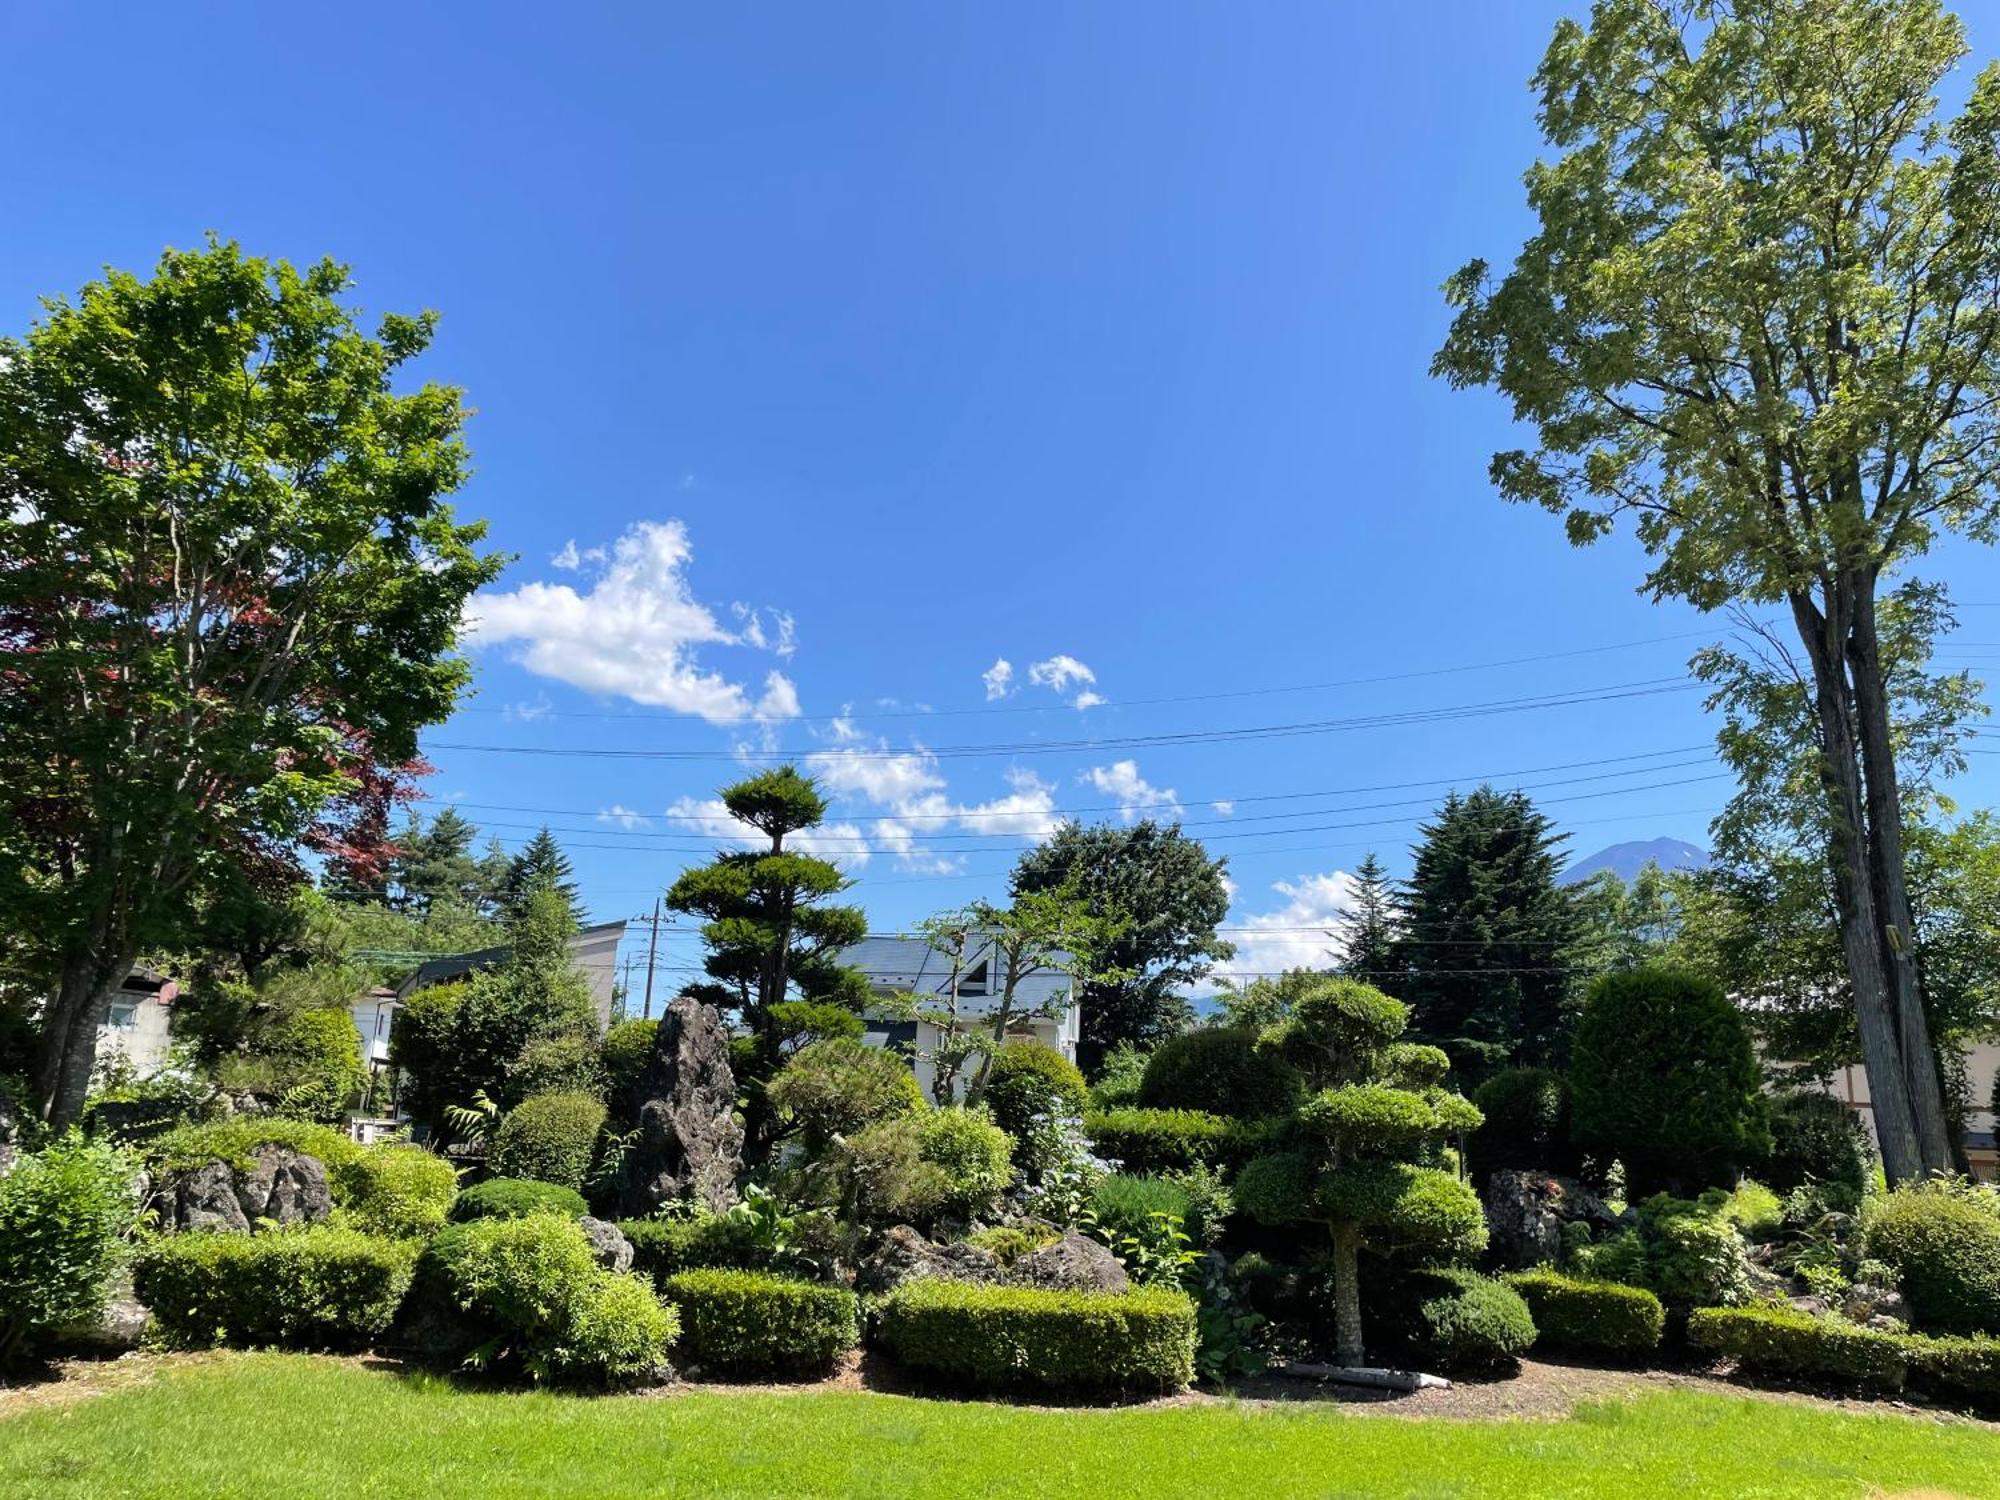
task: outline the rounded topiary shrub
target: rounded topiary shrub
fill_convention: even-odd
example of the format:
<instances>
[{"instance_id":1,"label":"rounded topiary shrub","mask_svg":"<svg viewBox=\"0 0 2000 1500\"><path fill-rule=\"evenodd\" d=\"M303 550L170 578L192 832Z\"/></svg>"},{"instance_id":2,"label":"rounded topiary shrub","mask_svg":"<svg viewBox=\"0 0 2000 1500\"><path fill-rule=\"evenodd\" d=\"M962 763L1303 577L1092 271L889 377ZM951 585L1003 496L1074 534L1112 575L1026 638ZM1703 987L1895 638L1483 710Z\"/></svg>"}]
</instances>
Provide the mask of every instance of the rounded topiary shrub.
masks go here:
<instances>
[{"instance_id":1,"label":"rounded topiary shrub","mask_svg":"<svg viewBox=\"0 0 2000 1500\"><path fill-rule=\"evenodd\" d=\"M1138 1104L1145 1108L1195 1110L1226 1117L1258 1118L1285 1113L1297 1104L1301 1088L1298 1072L1274 1052L1259 1045L1257 1033L1242 1027L1219 1027L1189 1032L1164 1042L1149 1058L1140 1082Z\"/></svg>"},{"instance_id":2,"label":"rounded topiary shrub","mask_svg":"<svg viewBox=\"0 0 2000 1500\"><path fill-rule=\"evenodd\" d=\"M134 1291L169 1340L187 1348L215 1344L313 1349L362 1347L389 1326L410 1284L420 1247L415 1241L366 1234L348 1227L317 1226L258 1234L196 1233L161 1236L143 1248L134 1266Z\"/></svg>"},{"instance_id":3,"label":"rounded topiary shrub","mask_svg":"<svg viewBox=\"0 0 2000 1500\"><path fill-rule=\"evenodd\" d=\"M408 1237L424 1237L444 1226L458 1193L456 1170L445 1159L419 1146L398 1143L373 1145L334 1172L334 1183L345 1202L348 1221L365 1232Z\"/></svg>"},{"instance_id":4,"label":"rounded topiary shrub","mask_svg":"<svg viewBox=\"0 0 2000 1500\"><path fill-rule=\"evenodd\" d=\"M1851 1208L1858 1205L1872 1173L1874 1154L1868 1135L1856 1112L1830 1094L1802 1091L1777 1096L1769 1105L1770 1150L1759 1175L1781 1196L1809 1186L1835 1190L1836 1200Z\"/></svg>"},{"instance_id":5,"label":"rounded topiary shrub","mask_svg":"<svg viewBox=\"0 0 2000 1500\"><path fill-rule=\"evenodd\" d=\"M1625 1163L1628 1191L1634 1196L1666 1186L1686 1191L1730 1183L1737 1169L1759 1161L1769 1151L1759 1068L1744 1018L1716 984L1685 972L1660 966L1604 974L1591 987L1575 1037L1570 1072L1573 1134L1582 1150Z\"/></svg>"},{"instance_id":6,"label":"rounded topiary shrub","mask_svg":"<svg viewBox=\"0 0 2000 1500\"><path fill-rule=\"evenodd\" d=\"M652 1055L659 1024L656 1018L632 1018L613 1025L604 1034L599 1048L607 1095L620 1115L635 1114L639 1104L638 1090Z\"/></svg>"},{"instance_id":7,"label":"rounded topiary shrub","mask_svg":"<svg viewBox=\"0 0 2000 1500\"><path fill-rule=\"evenodd\" d=\"M1477 1369L1503 1364L1526 1352L1536 1342L1536 1324L1522 1294L1506 1284L1464 1268L1435 1268L1413 1271L1397 1278L1395 1290L1375 1319L1376 1341L1383 1350L1412 1356L1431 1368L1446 1370Z\"/></svg>"},{"instance_id":8,"label":"rounded topiary shrub","mask_svg":"<svg viewBox=\"0 0 2000 1500\"><path fill-rule=\"evenodd\" d=\"M1123 1293L1039 1290L1021 1287L974 1285L922 1277L901 1286L886 1299L878 1315L877 1333L882 1346L904 1365L960 1387L978 1390L1038 1389L1091 1392L1169 1392L1185 1388L1193 1379L1197 1332L1195 1305L1180 1292L1144 1288Z\"/></svg>"},{"instance_id":9,"label":"rounded topiary shrub","mask_svg":"<svg viewBox=\"0 0 2000 1500\"><path fill-rule=\"evenodd\" d=\"M1505 1278L1527 1304L1538 1331L1538 1343L1549 1347L1623 1356L1639 1356L1658 1347L1664 1333L1665 1313L1660 1298L1644 1288L1614 1283L1578 1280L1545 1269L1515 1274Z\"/></svg>"},{"instance_id":10,"label":"rounded topiary shrub","mask_svg":"<svg viewBox=\"0 0 2000 1500\"><path fill-rule=\"evenodd\" d=\"M1569 1085L1560 1074L1541 1068L1505 1069L1482 1082L1472 1094L1472 1102L1480 1111L1484 1120L1467 1142L1471 1169L1481 1180L1495 1171L1510 1169L1539 1171L1573 1176L1578 1164L1571 1138Z\"/></svg>"},{"instance_id":11,"label":"rounded topiary shrub","mask_svg":"<svg viewBox=\"0 0 2000 1500\"><path fill-rule=\"evenodd\" d=\"M991 1058L982 1098L998 1125L1018 1141L1026 1137L1036 1116L1056 1114L1080 1117L1089 1103L1089 1088L1079 1068L1054 1048L1036 1041L1015 1041L999 1049Z\"/></svg>"},{"instance_id":12,"label":"rounded topiary shrub","mask_svg":"<svg viewBox=\"0 0 2000 1500\"><path fill-rule=\"evenodd\" d=\"M682 1331L677 1348L680 1360L703 1370L742 1374L814 1374L823 1372L859 1341L858 1299L847 1289L754 1271L727 1269L701 1269L679 1272L662 1282L662 1292L678 1311Z\"/></svg>"},{"instance_id":13,"label":"rounded topiary shrub","mask_svg":"<svg viewBox=\"0 0 2000 1500\"><path fill-rule=\"evenodd\" d=\"M461 1191L452 1205L449 1218L462 1222L485 1218L516 1218L535 1213L550 1213L569 1218L579 1218L587 1212L586 1200L575 1189L552 1183L496 1176Z\"/></svg>"},{"instance_id":14,"label":"rounded topiary shrub","mask_svg":"<svg viewBox=\"0 0 2000 1500\"><path fill-rule=\"evenodd\" d=\"M809 1147L819 1149L835 1137L850 1135L871 1124L922 1110L925 1100L906 1059L894 1053L844 1036L811 1042L793 1055L766 1088L767 1098L784 1122L802 1132Z\"/></svg>"},{"instance_id":15,"label":"rounded topiary shrub","mask_svg":"<svg viewBox=\"0 0 2000 1500\"><path fill-rule=\"evenodd\" d=\"M575 1189L581 1187L588 1173L598 1137L606 1117L605 1105L593 1095L577 1093L557 1093L532 1096L508 1112L495 1135L490 1163L496 1174L553 1183Z\"/></svg>"},{"instance_id":16,"label":"rounded topiary shrub","mask_svg":"<svg viewBox=\"0 0 2000 1500\"><path fill-rule=\"evenodd\" d=\"M1914 1322L1922 1328L1951 1333L2000 1333L2000 1192L1940 1182L1897 1188L1876 1207L1866 1223L1865 1255L1890 1265L1897 1273Z\"/></svg>"}]
</instances>

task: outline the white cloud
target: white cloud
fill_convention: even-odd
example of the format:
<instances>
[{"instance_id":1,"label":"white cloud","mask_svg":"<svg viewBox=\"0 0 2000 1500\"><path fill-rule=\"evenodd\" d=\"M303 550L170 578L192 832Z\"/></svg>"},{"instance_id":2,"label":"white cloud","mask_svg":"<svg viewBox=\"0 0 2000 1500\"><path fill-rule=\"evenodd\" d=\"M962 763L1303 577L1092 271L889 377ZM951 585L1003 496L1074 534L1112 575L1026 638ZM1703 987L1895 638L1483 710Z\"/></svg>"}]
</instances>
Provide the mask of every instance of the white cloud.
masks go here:
<instances>
[{"instance_id":1,"label":"white cloud","mask_svg":"<svg viewBox=\"0 0 2000 1500\"><path fill-rule=\"evenodd\" d=\"M957 813L962 825L972 831L996 834L1010 834L1039 841L1050 838L1062 821L1055 811L1054 787L1025 768L1013 768L1008 771L1007 780L1012 790L1006 795L987 802L960 808Z\"/></svg>"},{"instance_id":2,"label":"white cloud","mask_svg":"<svg viewBox=\"0 0 2000 1500\"><path fill-rule=\"evenodd\" d=\"M794 685L778 671L768 673L761 696L697 660L701 646L764 646L783 656L793 648L791 618L777 613L775 646L754 611L741 630L732 630L691 593L684 573L693 553L683 523L670 521L635 523L612 547L599 574L584 593L567 584L530 582L512 591L477 594L465 609L468 637L479 644L514 644L516 661L531 672L591 691L701 717L715 723L774 720L798 714Z\"/></svg>"},{"instance_id":3,"label":"white cloud","mask_svg":"<svg viewBox=\"0 0 2000 1500\"><path fill-rule=\"evenodd\" d=\"M620 804L615 803L595 816L599 823L614 824L624 830L633 831L651 827L652 820L641 814Z\"/></svg>"},{"instance_id":4,"label":"white cloud","mask_svg":"<svg viewBox=\"0 0 2000 1500\"><path fill-rule=\"evenodd\" d=\"M1014 690L1012 682L1014 668L1005 657L996 659L992 667L982 674L986 700L990 702L1007 697Z\"/></svg>"},{"instance_id":5,"label":"white cloud","mask_svg":"<svg viewBox=\"0 0 2000 1500\"><path fill-rule=\"evenodd\" d=\"M550 564L557 569L569 571L579 570L582 565L582 559L574 539L566 540L564 547L550 557Z\"/></svg>"},{"instance_id":6,"label":"white cloud","mask_svg":"<svg viewBox=\"0 0 2000 1500\"><path fill-rule=\"evenodd\" d=\"M505 705L502 710L502 719L508 721L530 722L548 717L554 709L545 696L539 694L535 702L521 701Z\"/></svg>"},{"instance_id":7,"label":"white cloud","mask_svg":"<svg viewBox=\"0 0 2000 1500\"><path fill-rule=\"evenodd\" d=\"M1236 946L1236 957L1215 969L1214 978L1239 978L1297 968L1327 969L1336 960L1340 944L1337 934L1340 922L1350 911L1357 887L1353 877L1345 871L1334 871L1275 882L1270 889L1286 901L1273 911L1233 919L1231 937Z\"/></svg>"},{"instance_id":8,"label":"white cloud","mask_svg":"<svg viewBox=\"0 0 2000 1500\"><path fill-rule=\"evenodd\" d=\"M1134 760L1127 759L1087 770L1079 778L1101 794L1117 799L1117 809L1123 822L1132 823L1149 809L1165 810L1175 817L1181 816L1182 808L1173 789L1154 787L1142 777Z\"/></svg>"},{"instance_id":9,"label":"white cloud","mask_svg":"<svg viewBox=\"0 0 2000 1500\"><path fill-rule=\"evenodd\" d=\"M692 833L749 848L768 848L770 838L760 830L735 818L719 798L699 799L683 796L666 809L667 820ZM787 836L787 850L815 855L851 872L868 864L872 852L866 834L854 823L837 822Z\"/></svg>"},{"instance_id":10,"label":"white cloud","mask_svg":"<svg viewBox=\"0 0 2000 1500\"><path fill-rule=\"evenodd\" d=\"M1102 704L1107 701L1102 695L1090 690L1087 690L1078 694L1071 705L1080 711Z\"/></svg>"},{"instance_id":11,"label":"white cloud","mask_svg":"<svg viewBox=\"0 0 2000 1500\"><path fill-rule=\"evenodd\" d=\"M1030 664L1028 676L1031 684L1047 687L1058 693L1066 692L1071 686L1096 683L1096 676L1092 669L1079 660L1066 654L1058 654L1050 658Z\"/></svg>"},{"instance_id":12,"label":"white cloud","mask_svg":"<svg viewBox=\"0 0 2000 1500\"><path fill-rule=\"evenodd\" d=\"M1217 800L1210 805L1219 817L1227 818L1233 816L1235 809L1235 802L1226 800Z\"/></svg>"},{"instance_id":13,"label":"white cloud","mask_svg":"<svg viewBox=\"0 0 2000 1500\"><path fill-rule=\"evenodd\" d=\"M925 841L948 830L1002 838L1047 839L1062 821L1056 812L1055 786L1023 768L1007 772L1008 792L984 802L966 803L952 798L936 757L921 748L911 751L890 751L885 741L872 744L847 744L807 756L807 767L830 796L858 799L890 815L875 823L870 836L874 848L895 855L901 868L930 873L952 873L963 867L959 857L942 853Z\"/></svg>"}]
</instances>

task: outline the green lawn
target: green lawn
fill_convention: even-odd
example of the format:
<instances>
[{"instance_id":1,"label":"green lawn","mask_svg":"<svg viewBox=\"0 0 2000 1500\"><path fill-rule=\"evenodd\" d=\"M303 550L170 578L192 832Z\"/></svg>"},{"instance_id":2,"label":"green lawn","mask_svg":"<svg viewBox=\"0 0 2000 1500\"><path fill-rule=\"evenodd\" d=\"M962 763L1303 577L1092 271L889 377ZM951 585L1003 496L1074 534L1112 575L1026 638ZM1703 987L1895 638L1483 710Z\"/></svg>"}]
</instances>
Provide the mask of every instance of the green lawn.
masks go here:
<instances>
[{"instance_id":1,"label":"green lawn","mask_svg":"<svg viewBox=\"0 0 2000 1500\"><path fill-rule=\"evenodd\" d=\"M1796 1404L1675 1393L1583 1408L1569 1421L1469 1423L1356 1414L1325 1408L1272 1410L1211 1405L1153 1409L1046 1411L857 1394L691 1395L662 1399L476 1393L303 1356L246 1355L170 1367L149 1383L0 1418L0 1496L53 1500L57 1497L454 1497L760 1495L1120 1497L1331 1496L1487 1497L1629 1496L1828 1497L1926 1489L1964 1496L2000 1496L2000 1435L1966 1424L1892 1416L1857 1416Z\"/></svg>"}]
</instances>

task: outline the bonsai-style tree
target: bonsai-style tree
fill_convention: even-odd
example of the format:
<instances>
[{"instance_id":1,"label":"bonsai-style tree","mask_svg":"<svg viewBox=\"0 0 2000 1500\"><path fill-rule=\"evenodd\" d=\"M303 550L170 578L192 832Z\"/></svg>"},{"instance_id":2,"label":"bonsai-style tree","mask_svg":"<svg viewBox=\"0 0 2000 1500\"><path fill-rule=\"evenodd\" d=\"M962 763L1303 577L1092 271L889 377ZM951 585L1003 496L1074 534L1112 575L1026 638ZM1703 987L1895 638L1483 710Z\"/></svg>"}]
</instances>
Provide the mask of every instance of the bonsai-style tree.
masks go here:
<instances>
[{"instance_id":1,"label":"bonsai-style tree","mask_svg":"<svg viewBox=\"0 0 2000 1500\"><path fill-rule=\"evenodd\" d=\"M1408 1022L1407 1006L1358 981L1330 978L1295 1001L1290 1017L1267 1032L1265 1042L1300 1070L1314 1090L1293 1118L1292 1149L1253 1160L1240 1172L1235 1191L1239 1206L1265 1223L1316 1222L1329 1226L1333 1245L1336 1350L1341 1363L1354 1365L1364 1358L1358 1278L1359 1253L1419 1252L1437 1258L1467 1257L1484 1249L1488 1235L1478 1199L1466 1182L1435 1165L1445 1142L1475 1129L1482 1117L1464 1098L1440 1086L1449 1063L1437 1048L1398 1042Z\"/></svg>"}]
</instances>

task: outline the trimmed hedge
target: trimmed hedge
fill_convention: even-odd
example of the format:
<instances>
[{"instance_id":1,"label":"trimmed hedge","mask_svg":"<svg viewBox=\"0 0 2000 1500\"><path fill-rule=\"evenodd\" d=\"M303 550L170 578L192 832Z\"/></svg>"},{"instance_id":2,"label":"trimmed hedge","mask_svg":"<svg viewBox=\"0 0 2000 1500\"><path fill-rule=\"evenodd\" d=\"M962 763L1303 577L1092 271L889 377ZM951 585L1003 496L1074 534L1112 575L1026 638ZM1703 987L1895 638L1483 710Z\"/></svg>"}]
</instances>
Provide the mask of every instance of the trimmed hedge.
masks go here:
<instances>
[{"instance_id":1,"label":"trimmed hedge","mask_svg":"<svg viewBox=\"0 0 2000 1500\"><path fill-rule=\"evenodd\" d=\"M417 1145L384 1144L366 1148L356 1160L342 1165L333 1172L333 1187L343 1195L351 1225L365 1232L408 1237L425 1237L444 1226L458 1194L457 1171L443 1158Z\"/></svg>"},{"instance_id":2,"label":"trimmed hedge","mask_svg":"<svg viewBox=\"0 0 2000 1500\"><path fill-rule=\"evenodd\" d=\"M95 1318L103 1308L110 1279L123 1258L123 1238L135 1217L134 1161L116 1147L72 1132L41 1149L23 1154L0 1180L0 1370L34 1349L41 1337L66 1325Z\"/></svg>"},{"instance_id":3,"label":"trimmed hedge","mask_svg":"<svg viewBox=\"0 0 2000 1500\"><path fill-rule=\"evenodd\" d=\"M1665 1314L1659 1298L1647 1289L1614 1283L1577 1280L1545 1269L1514 1274L1504 1278L1527 1302L1542 1343L1552 1347L1622 1355L1640 1355L1658 1347L1664 1334Z\"/></svg>"},{"instance_id":4,"label":"trimmed hedge","mask_svg":"<svg viewBox=\"0 0 2000 1500\"><path fill-rule=\"evenodd\" d=\"M1133 1108L1089 1112L1084 1119L1084 1130L1098 1154L1116 1162L1128 1174L1161 1173L1203 1164L1235 1163L1253 1152L1259 1133L1253 1128L1214 1114L1190 1110Z\"/></svg>"},{"instance_id":5,"label":"trimmed hedge","mask_svg":"<svg viewBox=\"0 0 2000 1500\"><path fill-rule=\"evenodd\" d=\"M495 1134L490 1163L496 1174L553 1183L574 1189L581 1187L588 1173L598 1137L607 1116L604 1103L593 1095L578 1093L550 1093L531 1096L508 1112Z\"/></svg>"},{"instance_id":6,"label":"trimmed hedge","mask_svg":"<svg viewBox=\"0 0 2000 1500\"><path fill-rule=\"evenodd\" d=\"M135 1293L171 1341L190 1348L216 1344L314 1349L362 1347L389 1326L409 1286L420 1249L417 1242L370 1235L351 1228L317 1226L251 1235L194 1233L160 1237L141 1249L134 1269Z\"/></svg>"},{"instance_id":7,"label":"trimmed hedge","mask_svg":"<svg viewBox=\"0 0 2000 1500\"><path fill-rule=\"evenodd\" d=\"M1910 1366L1904 1337L1827 1318L1816 1318L1788 1307L1698 1308L1689 1317L1687 1337L1692 1346L1735 1359L1739 1367L1768 1374L1829 1380L1893 1392L1903 1388Z\"/></svg>"},{"instance_id":8,"label":"trimmed hedge","mask_svg":"<svg viewBox=\"0 0 2000 1500\"><path fill-rule=\"evenodd\" d=\"M1467 1143L1470 1168L1480 1180L1501 1169L1529 1169L1574 1176L1579 1161L1570 1140L1570 1095L1566 1080L1559 1074L1542 1068L1516 1068L1500 1071L1477 1086L1470 1099L1485 1118Z\"/></svg>"},{"instance_id":9,"label":"trimmed hedge","mask_svg":"<svg viewBox=\"0 0 2000 1500\"><path fill-rule=\"evenodd\" d=\"M1111 1392L1172 1392L1186 1387L1193 1379L1197 1336L1195 1307L1182 1293L1144 1288L1123 1293L1042 1290L958 1283L921 1277L892 1292L880 1309L877 1326L882 1345L906 1366L981 1391L1030 1388Z\"/></svg>"},{"instance_id":10,"label":"trimmed hedge","mask_svg":"<svg viewBox=\"0 0 2000 1500\"><path fill-rule=\"evenodd\" d=\"M262 1145L277 1145L320 1160L331 1174L360 1157L363 1149L341 1130L302 1120L268 1116L238 1116L223 1120L184 1126L160 1136L147 1146L147 1159L160 1173L196 1169L217 1158L242 1171L251 1167L254 1152Z\"/></svg>"},{"instance_id":11,"label":"trimmed hedge","mask_svg":"<svg viewBox=\"0 0 2000 1500\"><path fill-rule=\"evenodd\" d=\"M817 1374L859 1343L858 1298L843 1288L747 1270L699 1269L672 1275L662 1285L662 1293L678 1310L681 1328L678 1352L685 1361L702 1369L739 1374Z\"/></svg>"},{"instance_id":12,"label":"trimmed hedge","mask_svg":"<svg viewBox=\"0 0 2000 1500\"><path fill-rule=\"evenodd\" d=\"M989 1064L983 1097L997 1124L1019 1143L1027 1136L1037 1115L1052 1113L1079 1117L1089 1105L1089 1088L1080 1070L1058 1050L1042 1042L1012 1041L993 1054Z\"/></svg>"},{"instance_id":13,"label":"trimmed hedge","mask_svg":"<svg viewBox=\"0 0 2000 1500\"><path fill-rule=\"evenodd\" d=\"M1915 1334L1902 1340L1909 1363L1910 1382L1936 1394L1981 1405L2000 1404L2000 1337L1929 1337Z\"/></svg>"},{"instance_id":14,"label":"trimmed hedge","mask_svg":"<svg viewBox=\"0 0 2000 1500\"><path fill-rule=\"evenodd\" d=\"M1425 1362L1447 1371L1502 1365L1530 1349L1537 1339L1537 1326L1524 1297L1506 1284L1467 1269L1440 1267L1410 1273L1402 1295L1411 1314L1405 1327L1408 1344Z\"/></svg>"},{"instance_id":15,"label":"trimmed hedge","mask_svg":"<svg viewBox=\"0 0 2000 1500\"><path fill-rule=\"evenodd\" d=\"M1866 1220L1865 1255L1894 1267L1915 1323L1922 1329L1951 1333L2000 1332L2000 1197L1978 1196L1943 1182L1900 1188L1889 1194Z\"/></svg>"},{"instance_id":16,"label":"trimmed hedge","mask_svg":"<svg viewBox=\"0 0 2000 1500\"><path fill-rule=\"evenodd\" d=\"M487 1218L517 1218L544 1212L580 1219L587 1211L586 1201L575 1189L545 1182L496 1176L461 1191L451 1207L450 1218L457 1223Z\"/></svg>"},{"instance_id":17,"label":"trimmed hedge","mask_svg":"<svg viewBox=\"0 0 2000 1500\"><path fill-rule=\"evenodd\" d=\"M685 1270L727 1268L758 1269L767 1264L771 1255L755 1245L752 1225L716 1214L698 1218L675 1220L650 1219L621 1221L619 1227L634 1249L634 1269L661 1281Z\"/></svg>"},{"instance_id":18,"label":"trimmed hedge","mask_svg":"<svg viewBox=\"0 0 2000 1500\"><path fill-rule=\"evenodd\" d=\"M1259 1046L1258 1032L1246 1027L1216 1027L1187 1032L1163 1042L1148 1060L1139 1086L1138 1104L1151 1109L1193 1110L1228 1117L1257 1118L1288 1113L1298 1104L1303 1086L1297 1070L1273 1051Z\"/></svg>"}]
</instances>

